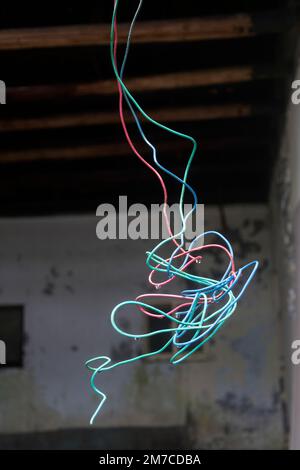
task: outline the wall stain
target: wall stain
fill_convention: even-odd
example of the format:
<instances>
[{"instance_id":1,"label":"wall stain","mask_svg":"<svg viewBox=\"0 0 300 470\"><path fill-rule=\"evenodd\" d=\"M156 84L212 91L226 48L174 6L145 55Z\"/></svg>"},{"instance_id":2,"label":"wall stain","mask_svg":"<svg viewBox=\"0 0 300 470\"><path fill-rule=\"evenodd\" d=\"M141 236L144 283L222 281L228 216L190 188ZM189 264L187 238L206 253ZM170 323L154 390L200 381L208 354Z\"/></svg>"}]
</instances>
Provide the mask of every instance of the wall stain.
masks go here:
<instances>
[{"instance_id":1,"label":"wall stain","mask_svg":"<svg viewBox=\"0 0 300 470\"><path fill-rule=\"evenodd\" d=\"M112 360L117 361L124 360L124 358L129 358L133 357L134 353L132 346L132 343L129 341L123 341L118 344L118 346L114 346L112 347L110 352L110 356Z\"/></svg>"},{"instance_id":2,"label":"wall stain","mask_svg":"<svg viewBox=\"0 0 300 470\"><path fill-rule=\"evenodd\" d=\"M55 288L55 284L53 282L49 281L46 280L46 284L42 291L44 294L50 296L54 294Z\"/></svg>"},{"instance_id":3,"label":"wall stain","mask_svg":"<svg viewBox=\"0 0 300 470\"><path fill-rule=\"evenodd\" d=\"M242 259L248 257L253 253L258 253L261 251L261 247L259 243L255 241L251 240L253 233L251 234L249 239L245 240L242 235L240 228L234 228L230 227L227 221L226 214L224 206L220 206L221 233L226 233L226 236L230 241L234 246L234 244L238 246L238 256ZM258 230L257 228L258 224L258 219L254 224L256 227L254 232Z\"/></svg>"},{"instance_id":4,"label":"wall stain","mask_svg":"<svg viewBox=\"0 0 300 470\"><path fill-rule=\"evenodd\" d=\"M249 414L255 416L271 415L278 412L278 407L276 403L272 402L272 405L269 407L259 407L254 405L250 397L245 396L239 397L234 394L234 392L227 392L223 398L217 400L217 404L224 410L237 413L241 415L247 415Z\"/></svg>"}]
</instances>

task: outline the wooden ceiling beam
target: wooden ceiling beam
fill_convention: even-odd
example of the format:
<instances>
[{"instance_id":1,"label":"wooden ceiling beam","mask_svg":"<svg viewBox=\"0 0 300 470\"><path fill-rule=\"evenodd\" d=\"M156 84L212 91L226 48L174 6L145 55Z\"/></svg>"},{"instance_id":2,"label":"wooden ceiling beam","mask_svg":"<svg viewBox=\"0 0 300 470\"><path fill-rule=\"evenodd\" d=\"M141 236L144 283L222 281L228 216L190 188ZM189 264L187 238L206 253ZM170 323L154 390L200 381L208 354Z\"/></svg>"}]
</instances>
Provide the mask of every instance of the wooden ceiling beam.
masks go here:
<instances>
[{"instance_id":1,"label":"wooden ceiling beam","mask_svg":"<svg viewBox=\"0 0 300 470\"><path fill-rule=\"evenodd\" d=\"M138 43L157 43L199 41L249 37L261 34L280 32L288 27L285 19L287 15L286 10L276 11L265 12L258 15L246 14L237 14L229 16L223 16L161 21L144 21L136 25L133 34L133 42ZM66 47L76 47L108 45L110 38L110 24L91 24L89 25L80 25L17 29L0 30L0 50L4 51L11 50L38 49ZM126 42L129 24L120 24L118 34L120 43Z\"/></svg>"},{"instance_id":2,"label":"wooden ceiling beam","mask_svg":"<svg viewBox=\"0 0 300 470\"><path fill-rule=\"evenodd\" d=\"M163 90L209 86L247 82L252 80L261 79L269 79L278 77L280 72L270 68L259 68L255 66L239 66L229 67L163 74L140 77L130 78L126 80L126 85L129 90L136 93L151 92ZM117 93L117 88L116 81L114 79L92 82L49 85L39 85L8 87L7 92L7 99L9 103L59 99L71 99L92 96L108 96Z\"/></svg>"},{"instance_id":3,"label":"wooden ceiling beam","mask_svg":"<svg viewBox=\"0 0 300 470\"><path fill-rule=\"evenodd\" d=\"M59 160L57 161L83 159L81 160L108 158L112 157L129 156L132 152L128 144L124 143L115 143L87 145L64 147L47 147L30 149L14 150L6 150L2 149L0 153L0 164L8 163ZM202 149L206 151L219 152L225 152L226 149L245 148L256 148L258 144L254 139L246 139L242 136L230 136L217 139L213 139L202 142ZM164 141L157 144L157 148L159 148L160 152L171 154L174 156L182 156L182 151L189 151L192 147L190 142L179 138L177 141ZM141 152L145 151L145 155L151 155L149 148L142 144ZM259 140L259 145L267 144L267 138Z\"/></svg>"},{"instance_id":4,"label":"wooden ceiling beam","mask_svg":"<svg viewBox=\"0 0 300 470\"><path fill-rule=\"evenodd\" d=\"M16 118L0 119L0 132L33 131L38 130L57 129L118 124L120 120L118 112L103 112L85 112L74 114L62 114L29 118ZM271 112L270 108L266 106L256 106L246 103L236 103L232 104L174 108L166 108L149 110L148 114L155 119L161 122L190 122L210 120L240 118L264 114ZM132 115L128 114L126 121L132 123L134 120Z\"/></svg>"},{"instance_id":5,"label":"wooden ceiling beam","mask_svg":"<svg viewBox=\"0 0 300 470\"><path fill-rule=\"evenodd\" d=\"M98 144L98 145L67 147L54 147L33 149L15 150L2 151L0 154L0 163L9 163L48 160L69 160L106 157L113 157L125 155L129 153L127 144Z\"/></svg>"}]
</instances>

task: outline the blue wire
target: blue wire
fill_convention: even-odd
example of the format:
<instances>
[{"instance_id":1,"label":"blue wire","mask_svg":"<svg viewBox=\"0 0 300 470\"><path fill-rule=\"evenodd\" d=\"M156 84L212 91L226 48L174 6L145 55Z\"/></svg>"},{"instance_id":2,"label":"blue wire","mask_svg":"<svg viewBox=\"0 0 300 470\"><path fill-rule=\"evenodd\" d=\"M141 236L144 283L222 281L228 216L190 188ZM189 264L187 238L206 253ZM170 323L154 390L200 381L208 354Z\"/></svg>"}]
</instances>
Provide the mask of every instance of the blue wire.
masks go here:
<instances>
[{"instance_id":1,"label":"blue wire","mask_svg":"<svg viewBox=\"0 0 300 470\"><path fill-rule=\"evenodd\" d=\"M90 381L92 388L100 398L100 402L90 421L91 425L107 398L105 394L99 390L95 382L98 373L145 358L162 353L172 344L178 349L170 358L170 362L175 365L185 360L212 338L234 312L240 299L251 281L258 267L258 262L254 260L233 273L233 265L234 253L230 243L221 233L214 231L207 231L194 238L189 248L189 253L195 246L196 242L207 236L220 237L228 249L231 259L221 279L217 280L186 273L184 269L191 255L186 255L181 266L176 268L173 264L174 258L184 243L184 230L188 219L197 208L197 195L193 189L188 183L166 168L160 163L157 157L157 149L147 138L134 107L153 123L166 130L188 139L193 142L194 148L187 166L186 176L196 148L196 141L191 137L171 129L155 121L146 114L134 99L122 81L130 47L132 32L143 1L140 0L129 30L124 57L119 75L113 63L117 78L122 87L125 99L133 116L141 137L152 150L153 160L158 168L179 182L182 186L180 212L182 223L182 231L165 241L160 243L152 252L148 253L147 265L155 271L165 273L170 277L176 276L195 283L198 288L182 290L181 295L192 301L188 308L176 311L176 315L172 316L155 306L136 300L123 301L115 307L111 314L111 324L117 332L129 338L145 338L164 333L170 333L170 337L160 349L112 364L111 358L104 356L95 357L86 362L86 366L92 373ZM128 305L138 307L171 320L176 325L173 327L139 334L128 333L117 324L116 317L119 310ZM156 254L158 247L180 235L181 245L173 251L172 255L168 261ZM194 200L193 208L185 218L182 212L184 189L190 190ZM233 289L247 270L251 270L238 294L233 294ZM114 36L114 21L119 0L115 0L114 12L112 22L112 40ZM219 306L216 311L210 311L212 306ZM158 266L151 266L150 261L156 262ZM188 334L192 336L187 340Z\"/></svg>"}]
</instances>

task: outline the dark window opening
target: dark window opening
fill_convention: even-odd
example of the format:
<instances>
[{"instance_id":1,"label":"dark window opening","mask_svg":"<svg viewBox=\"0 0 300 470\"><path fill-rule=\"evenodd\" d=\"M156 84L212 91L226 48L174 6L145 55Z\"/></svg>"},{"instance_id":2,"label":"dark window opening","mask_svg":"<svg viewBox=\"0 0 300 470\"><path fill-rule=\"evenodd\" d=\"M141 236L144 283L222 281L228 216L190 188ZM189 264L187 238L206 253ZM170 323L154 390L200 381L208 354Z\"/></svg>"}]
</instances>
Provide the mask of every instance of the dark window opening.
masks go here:
<instances>
[{"instance_id":1,"label":"dark window opening","mask_svg":"<svg viewBox=\"0 0 300 470\"><path fill-rule=\"evenodd\" d=\"M147 316L148 327L148 331L151 332L159 330L174 328L175 324L170 319L166 317L162 318L158 318L150 316ZM149 352L155 351L159 349L173 336L174 332L170 331L171 332L162 333L148 337L149 345ZM165 312L172 310L174 306L167 304L159 305L155 305L155 307ZM173 350L173 343L170 343L167 347L163 352L164 353L172 354Z\"/></svg>"},{"instance_id":2,"label":"dark window opening","mask_svg":"<svg viewBox=\"0 0 300 470\"><path fill-rule=\"evenodd\" d=\"M5 367L23 367L23 342L24 338L23 323L23 306L0 306L0 339L5 345Z\"/></svg>"},{"instance_id":3,"label":"dark window opening","mask_svg":"<svg viewBox=\"0 0 300 470\"><path fill-rule=\"evenodd\" d=\"M167 317L159 318L147 316L147 324L148 332L158 331L159 330L176 328L177 324L168 318ZM169 332L157 334L149 337L148 339L147 352L151 352L156 351L163 347L164 344L174 335L175 331L169 331ZM188 331L185 331L179 339L179 341L184 343L192 340L195 334L196 330L192 330ZM177 346L175 346L172 341L165 349L162 354L167 354L171 355L175 354L178 350ZM160 304L154 306L164 312L168 312L174 308L174 305L166 304ZM203 358L203 352L208 350L203 344L200 348L195 351L192 356L200 354ZM188 349L189 351L198 345L201 340L199 340L191 343Z\"/></svg>"}]
</instances>

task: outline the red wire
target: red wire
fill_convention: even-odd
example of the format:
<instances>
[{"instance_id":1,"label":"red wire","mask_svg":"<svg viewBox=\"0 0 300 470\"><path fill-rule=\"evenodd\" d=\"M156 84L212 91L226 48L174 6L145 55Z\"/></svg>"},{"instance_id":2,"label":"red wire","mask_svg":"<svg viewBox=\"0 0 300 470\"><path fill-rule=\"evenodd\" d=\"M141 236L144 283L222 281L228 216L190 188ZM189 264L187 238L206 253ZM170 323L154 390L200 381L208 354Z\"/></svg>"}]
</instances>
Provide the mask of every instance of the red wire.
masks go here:
<instances>
[{"instance_id":1,"label":"red wire","mask_svg":"<svg viewBox=\"0 0 300 470\"><path fill-rule=\"evenodd\" d=\"M144 159L135 146L129 134L124 116L123 103L123 92L122 87L119 81L117 82L119 97L119 111L122 127L127 141L134 154L155 174L159 181L163 190L164 199L163 210L165 221L170 237L173 237L173 235L167 213L168 194L166 186L162 177L158 171L148 162ZM180 247L181 254L174 256L174 259L179 258L185 255L189 255L191 259L180 269L183 271L189 266L201 258L200 256L192 257L189 253L199 250L208 249L206 248L216 247L224 250L230 259L232 267L232 272L235 277L235 270L234 261L230 253L224 246L216 244L209 244L211 245L206 245L186 251L184 248ZM117 64L118 36L117 14L115 15L114 26L114 59L116 68L118 71ZM192 303L186 303L187 297L179 296L174 296L170 294L165 294L164 297L171 298L179 298L185 301L185 303L181 304L170 310L169 314L172 314L182 307L190 305ZM160 283L157 283L152 280L153 275L155 274L156 270L152 270L149 276L149 282L154 286L159 287L167 284L173 280L176 276L175 275ZM162 318L163 316L151 313L146 310L142 307L139 307L139 310L150 316ZM161 294L151 294L151 298L161 296ZM210 302L214 301L218 296L214 298L208 298L207 301ZM150 294L145 294L136 298L138 300ZM173 238L173 241L178 248L179 246L177 240ZM162 264L158 264L156 268L160 267ZM166 261L170 261L169 257Z\"/></svg>"}]
</instances>

